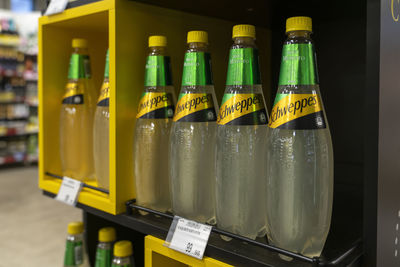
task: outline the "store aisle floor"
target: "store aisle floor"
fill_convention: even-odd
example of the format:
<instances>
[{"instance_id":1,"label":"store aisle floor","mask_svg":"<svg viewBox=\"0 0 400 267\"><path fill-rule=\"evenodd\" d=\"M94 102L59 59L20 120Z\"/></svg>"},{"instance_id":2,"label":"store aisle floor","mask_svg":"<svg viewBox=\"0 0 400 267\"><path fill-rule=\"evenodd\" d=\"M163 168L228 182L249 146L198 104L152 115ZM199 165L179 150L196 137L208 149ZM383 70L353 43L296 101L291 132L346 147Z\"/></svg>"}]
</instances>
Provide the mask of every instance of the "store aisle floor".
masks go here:
<instances>
[{"instance_id":1,"label":"store aisle floor","mask_svg":"<svg viewBox=\"0 0 400 267\"><path fill-rule=\"evenodd\" d=\"M42 195L41 190L38 190L37 167L20 167L22 168L0 169L0 267L6 267L10 266L17 267L52 267L63 266L63 258L67 226L68 222L75 220L81 220L82 216L81 210L56 201Z\"/></svg>"}]
</instances>

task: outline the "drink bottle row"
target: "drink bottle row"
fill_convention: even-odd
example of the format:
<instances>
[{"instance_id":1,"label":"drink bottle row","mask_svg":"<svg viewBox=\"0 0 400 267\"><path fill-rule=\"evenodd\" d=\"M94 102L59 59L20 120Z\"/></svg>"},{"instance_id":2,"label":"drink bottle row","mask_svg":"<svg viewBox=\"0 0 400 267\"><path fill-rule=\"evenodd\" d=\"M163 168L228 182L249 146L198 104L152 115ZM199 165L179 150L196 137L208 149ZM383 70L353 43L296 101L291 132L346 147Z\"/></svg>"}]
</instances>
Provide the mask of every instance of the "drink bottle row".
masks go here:
<instances>
[{"instance_id":1,"label":"drink bottle row","mask_svg":"<svg viewBox=\"0 0 400 267\"><path fill-rule=\"evenodd\" d=\"M134 267L132 243L126 240L116 242L116 230L112 227L106 227L100 229L98 233L98 243L96 251L95 267ZM66 241L66 245L64 259L64 267L89 267L88 257L85 251L85 247L83 235L84 233L84 226L82 222L72 222L68 224L68 233Z\"/></svg>"},{"instance_id":2,"label":"drink bottle row","mask_svg":"<svg viewBox=\"0 0 400 267\"><path fill-rule=\"evenodd\" d=\"M170 68L170 59L166 53L167 41L166 36L149 36L149 49L145 69L144 90L139 101L135 125L133 154L137 204L163 212L171 211L177 215L203 223L216 224L218 228L254 239L267 235L269 242L274 245L309 256L319 256L323 248L330 226L333 192L333 151L327 119L320 94L315 52L311 36L312 30L311 17L291 17L286 22L287 38L283 45L278 91L269 117L261 85L255 27L251 25L237 25L233 27L233 43L230 49L225 92L219 107L214 90L207 31L190 31L187 36L187 49L184 56L182 82L179 95L176 101ZM89 60L86 41L74 39L73 46L75 50L71 57L67 90L64 96L61 115L61 157L64 175L77 179L96 178L100 187L108 188L109 111L108 56L106 63L105 77L94 115Z\"/></svg>"}]
</instances>

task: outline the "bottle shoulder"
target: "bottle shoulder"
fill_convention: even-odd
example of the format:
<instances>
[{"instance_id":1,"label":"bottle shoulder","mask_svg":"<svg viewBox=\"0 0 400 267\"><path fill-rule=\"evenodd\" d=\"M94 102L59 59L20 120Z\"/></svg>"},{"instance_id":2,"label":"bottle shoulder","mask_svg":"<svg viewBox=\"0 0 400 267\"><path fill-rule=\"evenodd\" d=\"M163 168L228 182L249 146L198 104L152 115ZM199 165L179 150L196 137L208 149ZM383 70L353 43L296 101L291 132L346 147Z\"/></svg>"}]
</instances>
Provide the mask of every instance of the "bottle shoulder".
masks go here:
<instances>
[{"instance_id":1,"label":"bottle shoulder","mask_svg":"<svg viewBox=\"0 0 400 267\"><path fill-rule=\"evenodd\" d=\"M303 37L297 37L295 38L287 38L284 43L284 45L295 44L312 44L313 46L314 42L311 38Z\"/></svg>"}]
</instances>

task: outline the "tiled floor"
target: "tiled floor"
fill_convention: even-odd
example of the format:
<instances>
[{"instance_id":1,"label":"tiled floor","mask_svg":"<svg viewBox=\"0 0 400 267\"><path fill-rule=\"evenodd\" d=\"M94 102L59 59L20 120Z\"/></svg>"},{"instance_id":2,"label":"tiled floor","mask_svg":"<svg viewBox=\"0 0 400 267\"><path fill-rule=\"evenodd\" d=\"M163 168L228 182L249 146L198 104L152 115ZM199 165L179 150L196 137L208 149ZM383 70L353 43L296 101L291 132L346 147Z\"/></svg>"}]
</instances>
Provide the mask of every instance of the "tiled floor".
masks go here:
<instances>
[{"instance_id":1,"label":"tiled floor","mask_svg":"<svg viewBox=\"0 0 400 267\"><path fill-rule=\"evenodd\" d=\"M81 210L66 205L44 196L38 188L37 173L37 167L20 167L22 168L0 169L0 267L54 267L63 266L63 258L67 226L68 222L76 220L81 220L82 216Z\"/></svg>"}]
</instances>

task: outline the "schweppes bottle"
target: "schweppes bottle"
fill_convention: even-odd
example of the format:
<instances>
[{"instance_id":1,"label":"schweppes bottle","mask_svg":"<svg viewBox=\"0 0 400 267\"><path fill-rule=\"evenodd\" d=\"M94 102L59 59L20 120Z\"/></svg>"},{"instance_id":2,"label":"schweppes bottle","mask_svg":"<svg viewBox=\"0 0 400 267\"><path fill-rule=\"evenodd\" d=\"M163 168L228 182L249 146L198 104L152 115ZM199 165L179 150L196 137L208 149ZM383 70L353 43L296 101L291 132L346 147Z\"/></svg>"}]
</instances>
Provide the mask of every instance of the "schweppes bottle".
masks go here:
<instances>
[{"instance_id":1,"label":"schweppes bottle","mask_svg":"<svg viewBox=\"0 0 400 267\"><path fill-rule=\"evenodd\" d=\"M332 206L333 184L333 152L330 133L319 89L315 52L311 38L312 28L311 17L292 17L287 20L286 25L287 39L283 46L278 92L270 115L268 139L267 195L267 222L268 236L270 243L279 247L311 257L319 256L323 248L330 226Z\"/></svg>"},{"instance_id":2,"label":"schweppes bottle","mask_svg":"<svg viewBox=\"0 0 400 267\"><path fill-rule=\"evenodd\" d=\"M189 31L187 37L188 48L185 54L184 61L181 91L177 102L171 131L170 146L170 166L171 176L172 206L174 214L203 223L215 223L215 159L216 125L218 108L215 95L211 72L211 59L208 50L208 34L204 31Z\"/></svg>"},{"instance_id":3,"label":"schweppes bottle","mask_svg":"<svg viewBox=\"0 0 400 267\"><path fill-rule=\"evenodd\" d=\"M175 100L174 89L172 85L170 66L170 59L166 54L167 37L163 36L149 36L149 43L150 51L146 62L145 73L144 90L139 102L136 119L134 146L134 166L136 186L136 200L139 205L164 212L171 208L169 180L169 174L168 170L169 164L168 150L170 129L175 107Z\"/></svg>"},{"instance_id":4,"label":"schweppes bottle","mask_svg":"<svg viewBox=\"0 0 400 267\"><path fill-rule=\"evenodd\" d=\"M93 154L93 121L96 96L91 77L90 68L90 63L86 39L72 39L73 52L70 58L68 77L68 81L62 101L60 120L60 155L63 171L63 175L80 180L94 179Z\"/></svg>"},{"instance_id":5,"label":"schweppes bottle","mask_svg":"<svg viewBox=\"0 0 400 267\"><path fill-rule=\"evenodd\" d=\"M88 258L85 249L84 240L83 238L84 226L82 222L72 222L68 224L68 233L67 237L64 258L64 267L89 267Z\"/></svg>"},{"instance_id":6,"label":"schweppes bottle","mask_svg":"<svg viewBox=\"0 0 400 267\"><path fill-rule=\"evenodd\" d=\"M123 241L119 241L115 243L114 248L114 256L113 258L111 267L134 267L135 265L133 257L133 249L132 244L130 241L124 240Z\"/></svg>"},{"instance_id":7,"label":"schweppes bottle","mask_svg":"<svg viewBox=\"0 0 400 267\"><path fill-rule=\"evenodd\" d=\"M109 51L107 50L104 76L104 80L101 88L99 97L97 103L94 121L93 136L94 162L95 174L99 187L107 189L109 188L109 99L110 95L109 78Z\"/></svg>"},{"instance_id":8,"label":"schweppes bottle","mask_svg":"<svg viewBox=\"0 0 400 267\"><path fill-rule=\"evenodd\" d=\"M218 116L217 144L216 209L218 227L228 231L254 239L265 234L265 173L264 169L265 163L265 138L267 130L267 113L260 78L258 59L258 51L255 45L255 27L251 25L235 25L233 29L233 44L230 50L226 88L220 108Z\"/></svg>"},{"instance_id":9,"label":"schweppes bottle","mask_svg":"<svg viewBox=\"0 0 400 267\"><path fill-rule=\"evenodd\" d=\"M98 243L96 251L95 263L95 267L111 267L113 255L113 243L115 242L116 238L116 232L114 228L112 227L104 227L106 228L101 228L98 233Z\"/></svg>"}]
</instances>

